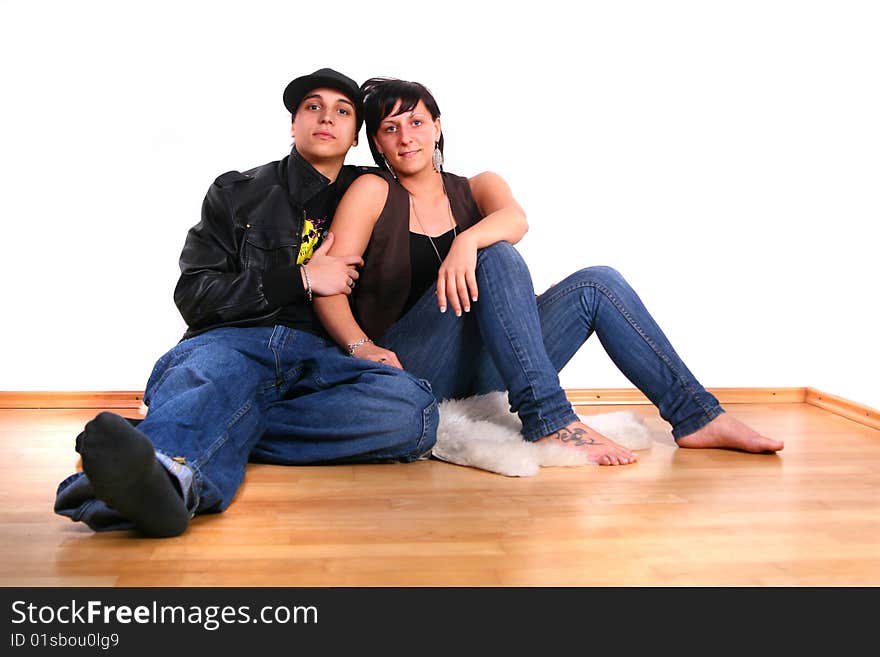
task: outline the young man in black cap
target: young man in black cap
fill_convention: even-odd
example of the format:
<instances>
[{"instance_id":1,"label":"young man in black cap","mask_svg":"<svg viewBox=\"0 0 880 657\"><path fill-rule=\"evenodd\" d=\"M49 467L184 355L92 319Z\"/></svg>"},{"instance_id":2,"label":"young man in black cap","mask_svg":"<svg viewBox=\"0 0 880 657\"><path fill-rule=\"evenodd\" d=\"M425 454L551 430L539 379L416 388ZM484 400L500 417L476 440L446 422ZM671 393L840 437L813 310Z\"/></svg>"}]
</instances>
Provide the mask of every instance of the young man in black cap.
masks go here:
<instances>
[{"instance_id":1,"label":"young man in black cap","mask_svg":"<svg viewBox=\"0 0 880 657\"><path fill-rule=\"evenodd\" d=\"M327 256L333 235L324 236L339 200L359 170L342 164L363 123L361 91L353 80L330 68L291 81L282 98L292 117L293 149L288 157L244 172L232 171L218 177L206 194L200 222L189 231L180 260L181 274L173 297L188 326L182 340L156 363L143 396L149 412L139 425L106 411L89 422L76 442L84 470L67 478L58 488L54 511L100 530L137 528L146 536L162 537L182 534L193 514L224 511L243 479L246 461L292 464L413 461L428 453L436 438L437 406L428 384L397 368L351 357L327 339L310 306L315 296L349 293L357 281L360 258Z\"/></svg>"}]
</instances>

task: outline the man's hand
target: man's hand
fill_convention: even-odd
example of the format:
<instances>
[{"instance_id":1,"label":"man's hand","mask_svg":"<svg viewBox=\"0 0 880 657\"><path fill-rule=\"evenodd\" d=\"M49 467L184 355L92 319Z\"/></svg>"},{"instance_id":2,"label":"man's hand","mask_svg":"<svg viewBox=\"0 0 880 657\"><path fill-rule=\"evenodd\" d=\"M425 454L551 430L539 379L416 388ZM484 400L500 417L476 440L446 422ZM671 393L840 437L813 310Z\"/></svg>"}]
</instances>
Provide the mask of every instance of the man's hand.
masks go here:
<instances>
[{"instance_id":1,"label":"man's hand","mask_svg":"<svg viewBox=\"0 0 880 657\"><path fill-rule=\"evenodd\" d=\"M363 265L363 259L358 256L331 256L327 254L334 241L333 233L328 233L320 246L315 252L307 264L308 277L311 284L312 294L322 296L329 296L339 294L350 294L359 275L356 268ZM305 274L303 274L303 281L306 286Z\"/></svg>"}]
</instances>

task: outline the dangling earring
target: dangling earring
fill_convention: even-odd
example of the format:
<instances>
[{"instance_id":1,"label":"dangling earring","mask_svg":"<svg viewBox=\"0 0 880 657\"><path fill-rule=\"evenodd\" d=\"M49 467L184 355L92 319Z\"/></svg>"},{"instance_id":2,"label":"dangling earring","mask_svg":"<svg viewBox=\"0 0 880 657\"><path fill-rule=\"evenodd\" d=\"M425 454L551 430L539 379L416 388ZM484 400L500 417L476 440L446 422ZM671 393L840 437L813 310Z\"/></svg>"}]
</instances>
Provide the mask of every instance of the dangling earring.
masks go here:
<instances>
[{"instance_id":1,"label":"dangling earring","mask_svg":"<svg viewBox=\"0 0 880 657\"><path fill-rule=\"evenodd\" d=\"M396 182L398 179L396 175L396 174L384 154L382 154L382 157L385 165L395 180Z\"/></svg>"},{"instance_id":2,"label":"dangling earring","mask_svg":"<svg viewBox=\"0 0 880 657\"><path fill-rule=\"evenodd\" d=\"M442 167L444 159L443 154L439 146L439 141L435 143L435 148L432 156L432 160L433 166L436 172L442 172Z\"/></svg>"}]
</instances>

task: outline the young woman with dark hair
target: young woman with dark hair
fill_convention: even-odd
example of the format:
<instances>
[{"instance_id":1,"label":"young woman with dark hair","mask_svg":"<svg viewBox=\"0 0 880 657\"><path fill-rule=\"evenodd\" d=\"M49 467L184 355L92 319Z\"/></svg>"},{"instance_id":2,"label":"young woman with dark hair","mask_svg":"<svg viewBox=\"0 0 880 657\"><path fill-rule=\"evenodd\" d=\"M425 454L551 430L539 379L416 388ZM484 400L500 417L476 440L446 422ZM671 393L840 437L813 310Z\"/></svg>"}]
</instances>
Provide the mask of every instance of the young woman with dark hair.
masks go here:
<instances>
[{"instance_id":1,"label":"young woman with dark hair","mask_svg":"<svg viewBox=\"0 0 880 657\"><path fill-rule=\"evenodd\" d=\"M438 400L506 389L511 407L521 418L526 441L554 441L585 452L601 465L622 465L636 462L636 455L580 422L559 383L557 374L594 331L616 365L658 408L680 447L717 447L771 453L783 449L783 443L761 435L724 412L717 399L700 384L684 364L636 294L619 273L608 267L589 267L574 273L536 298L527 266L514 247L527 231L526 215L501 177L488 171L467 179L443 171L443 138L438 104L424 84L377 77L362 84L369 147L380 169L356 179L340 202L331 229L336 238L331 254L363 256L364 264L350 301L344 294L314 300L317 312L330 336L352 356L403 368L430 383Z\"/></svg>"}]
</instances>

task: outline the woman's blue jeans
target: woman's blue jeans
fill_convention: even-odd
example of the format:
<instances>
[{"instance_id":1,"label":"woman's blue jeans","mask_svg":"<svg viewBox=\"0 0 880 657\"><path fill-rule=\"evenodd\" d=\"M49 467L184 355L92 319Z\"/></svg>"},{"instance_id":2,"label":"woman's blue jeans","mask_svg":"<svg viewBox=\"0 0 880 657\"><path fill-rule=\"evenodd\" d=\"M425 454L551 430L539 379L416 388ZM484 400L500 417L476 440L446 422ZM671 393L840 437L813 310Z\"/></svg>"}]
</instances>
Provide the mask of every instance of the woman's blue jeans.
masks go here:
<instances>
[{"instance_id":1,"label":"woman's blue jeans","mask_svg":"<svg viewBox=\"0 0 880 657\"><path fill-rule=\"evenodd\" d=\"M412 462L429 453L435 441L438 420L437 403L427 383L402 370L345 355L336 345L309 333L278 326L270 327L215 329L178 343L156 363L144 395L149 411L137 428L153 442L159 459L178 480L188 507L194 514L224 511L243 480L247 461L288 464ZM131 523L96 497L84 473L76 473L59 484L55 511L99 530L131 528Z\"/></svg>"},{"instance_id":2,"label":"woman's blue jeans","mask_svg":"<svg viewBox=\"0 0 880 657\"><path fill-rule=\"evenodd\" d=\"M471 304L471 311L457 318L453 312L439 313L434 286L383 336L382 345L395 352L406 370L430 382L437 399L457 398L499 390L507 390L510 404L522 421L524 438L533 441L559 430L577 419L556 375L595 331L609 356L625 376L657 406L662 417L672 425L673 437L680 438L694 432L723 412L716 398L703 388L682 361L633 289L616 270L606 267L590 267L574 273L536 298L528 268L516 249L505 241L478 251L476 274L480 300Z\"/></svg>"}]
</instances>

